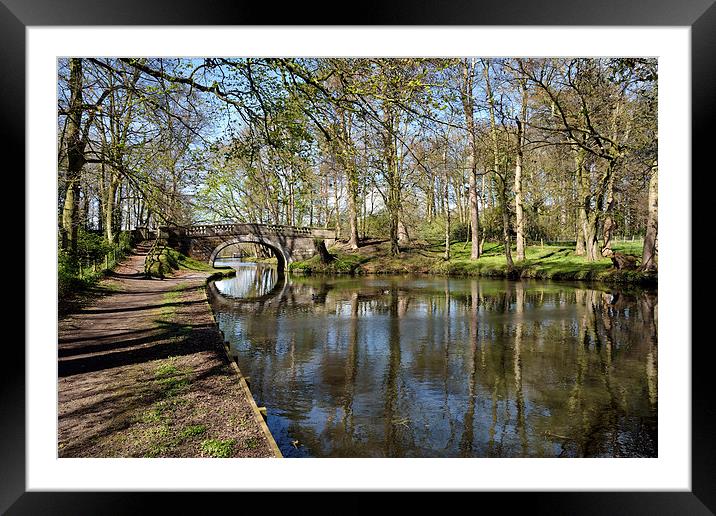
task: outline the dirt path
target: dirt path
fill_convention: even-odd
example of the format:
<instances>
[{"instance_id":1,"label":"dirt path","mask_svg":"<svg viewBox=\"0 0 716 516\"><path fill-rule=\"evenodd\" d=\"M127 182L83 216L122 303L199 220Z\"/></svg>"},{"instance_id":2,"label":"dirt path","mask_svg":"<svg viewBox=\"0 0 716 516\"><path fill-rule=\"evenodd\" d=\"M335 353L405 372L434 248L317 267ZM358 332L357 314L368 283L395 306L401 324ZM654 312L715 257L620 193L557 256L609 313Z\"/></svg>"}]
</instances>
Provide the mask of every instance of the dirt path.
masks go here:
<instances>
[{"instance_id":1,"label":"dirt path","mask_svg":"<svg viewBox=\"0 0 716 516\"><path fill-rule=\"evenodd\" d=\"M113 293L95 300L59 321L58 376L58 455L64 457L271 457L274 453L257 414L223 352L221 335L214 322L204 289L207 272L180 270L164 280L146 279L142 275L146 248L138 248L102 284Z\"/></svg>"}]
</instances>

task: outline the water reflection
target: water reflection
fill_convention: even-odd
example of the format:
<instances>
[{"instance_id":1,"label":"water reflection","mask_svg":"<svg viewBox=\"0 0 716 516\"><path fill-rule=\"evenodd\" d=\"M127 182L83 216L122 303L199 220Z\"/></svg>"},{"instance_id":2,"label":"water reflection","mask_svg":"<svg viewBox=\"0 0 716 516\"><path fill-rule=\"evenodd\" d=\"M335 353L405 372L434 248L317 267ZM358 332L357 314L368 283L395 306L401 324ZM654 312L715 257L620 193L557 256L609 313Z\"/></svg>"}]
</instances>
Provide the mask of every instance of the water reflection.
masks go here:
<instances>
[{"instance_id":1,"label":"water reflection","mask_svg":"<svg viewBox=\"0 0 716 516\"><path fill-rule=\"evenodd\" d=\"M240 299L256 299L272 294L274 289L285 280L283 272L279 272L275 266L251 262L244 262L234 259L216 259L214 264L218 267L230 267L236 270L236 276L224 280L216 281L214 284L219 292L226 297Z\"/></svg>"},{"instance_id":2,"label":"water reflection","mask_svg":"<svg viewBox=\"0 0 716 516\"><path fill-rule=\"evenodd\" d=\"M269 407L269 426L285 456L458 457L657 456L657 293L639 290L611 291L566 284L415 277L336 278L332 277L284 278L278 289L267 271L257 268L253 277L242 268L236 279L217 282L217 289L230 295L249 293L241 303L217 297L213 302L217 317L245 374L251 377L252 391L260 404Z\"/></svg>"}]
</instances>

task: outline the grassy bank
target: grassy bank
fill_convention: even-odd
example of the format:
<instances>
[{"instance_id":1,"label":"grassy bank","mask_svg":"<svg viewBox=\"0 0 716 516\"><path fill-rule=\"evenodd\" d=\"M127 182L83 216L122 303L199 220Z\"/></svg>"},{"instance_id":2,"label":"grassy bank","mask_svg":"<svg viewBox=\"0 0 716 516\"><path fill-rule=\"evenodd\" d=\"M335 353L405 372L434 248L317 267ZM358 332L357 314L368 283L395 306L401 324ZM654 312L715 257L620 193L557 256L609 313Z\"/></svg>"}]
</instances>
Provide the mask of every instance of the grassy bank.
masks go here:
<instances>
[{"instance_id":1,"label":"grassy bank","mask_svg":"<svg viewBox=\"0 0 716 516\"><path fill-rule=\"evenodd\" d=\"M486 243L480 260L470 260L470 244L465 242L453 243L451 247L451 260L443 259L444 247L438 244L415 245L401 250L401 254L396 257L390 255L388 241L373 241L361 246L358 250L352 251L342 244L335 245L329 250L335 257L335 261L324 265L317 256L305 261L290 263L289 270L300 273L359 274L389 274L416 273L471 276L598 281L622 283L656 284L658 276L637 271L618 270L613 267L610 259L606 258L595 262L590 262L574 253L573 247L556 245L528 246L525 261L516 262L512 272L508 269L502 244ZM641 256L641 241L615 243L613 249L618 252ZM513 259L517 253L513 249Z\"/></svg>"},{"instance_id":2,"label":"grassy bank","mask_svg":"<svg viewBox=\"0 0 716 516\"><path fill-rule=\"evenodd\" d=\"M132 246L131 234L127 232L120 233L116 243L109 243L100 235L80 230L78 234L77 254L71 254L62 250L58 250L58 296L61 300L78 292L85 291L90 292L99 288L98 283L122 260L131 252Z\"/></svg>"},{"instance_id":3,"label":"grassy bank","mask_svg":"<svg viewBox=\"0 0 716 516\"><path fill-rule=\"evenodd\" d=\"M170 274L176 270L192 270L209 274L207 281L235 275L235 269L220 268L216 268L211 265L186 256L179 252L168 247L161 247L159 250L149 255L145 261L145 273L148 277L163 278Z\"/></svg>"}]
</instances>

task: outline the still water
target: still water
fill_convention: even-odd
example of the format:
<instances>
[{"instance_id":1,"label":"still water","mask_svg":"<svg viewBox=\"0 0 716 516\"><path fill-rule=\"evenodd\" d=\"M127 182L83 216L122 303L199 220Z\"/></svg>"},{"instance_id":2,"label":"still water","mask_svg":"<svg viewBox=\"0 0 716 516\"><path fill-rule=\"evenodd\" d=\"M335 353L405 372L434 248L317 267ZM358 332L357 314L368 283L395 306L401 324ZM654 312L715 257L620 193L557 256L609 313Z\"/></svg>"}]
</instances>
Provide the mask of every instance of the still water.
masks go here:
<instances>
[{"instance_id":1,"label":"still water","mask_svg":"<svg viewBox=\"0 0 716 516\"><path fill-rule=\"evenodd\" d=\"M212 305L243 373L249 377L256 402L268 408L268 425L285 457L655 457L657 453L657 296L655 290L547 282L413 276L344 277L279 275L274 267L231 261L237 277L214 282Z\"/></svg>"}]
</instances>

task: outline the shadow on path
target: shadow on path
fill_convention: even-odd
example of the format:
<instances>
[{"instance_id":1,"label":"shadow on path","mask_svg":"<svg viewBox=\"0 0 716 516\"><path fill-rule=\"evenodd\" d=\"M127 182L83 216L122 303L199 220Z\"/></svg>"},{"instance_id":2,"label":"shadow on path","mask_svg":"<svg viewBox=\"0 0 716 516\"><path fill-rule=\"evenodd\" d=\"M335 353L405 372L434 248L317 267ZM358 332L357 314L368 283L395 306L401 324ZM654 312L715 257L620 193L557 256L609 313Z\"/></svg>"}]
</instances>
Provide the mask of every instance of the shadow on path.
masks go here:
<instances>
[{"instance_id":1,"label":"shadow on path","mask_svg":"<svg viewBox=\"0 0 716 516\"><path fill-rule=\"evenodd\" d=\"M158 320L154 320L155 326L160 329L158 334L138 339L114 340L112 344L106 347L90 345L83 347L78 347L71 350L72 356L84 353L89 355L76 358L60 359L58 363L58 377L64 377L82 373L91 372L131 364L135 364L174 356L187 355L207 349L207 342L215 341L218 331L214 324L194 325L185 325ZM110 352L97 354L97 351L110 350Z\"/></svg>"}]
</instances>

